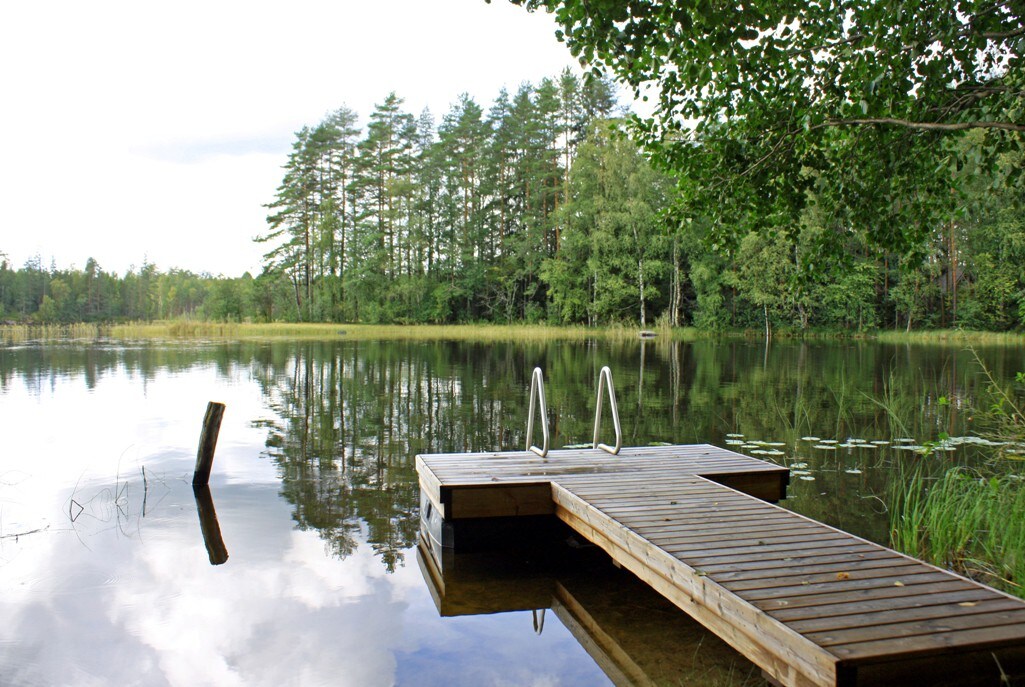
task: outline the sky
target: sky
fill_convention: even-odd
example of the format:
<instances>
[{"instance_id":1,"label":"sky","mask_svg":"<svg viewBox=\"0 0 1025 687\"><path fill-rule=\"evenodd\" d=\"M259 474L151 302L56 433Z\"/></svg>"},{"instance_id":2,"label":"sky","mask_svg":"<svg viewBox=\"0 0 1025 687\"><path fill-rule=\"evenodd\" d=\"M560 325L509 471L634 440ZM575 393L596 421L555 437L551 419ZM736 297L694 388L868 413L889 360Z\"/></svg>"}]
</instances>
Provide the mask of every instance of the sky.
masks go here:
<instances>
[{"instance_id":1,"label":"sky","mask_svg":"<svg viewBox=\"0 0 1025 687\"><path fill-rule=\"evenodd\" d=\"M45 267L82 268L91 256L102 269L122 274L147 262L162 270L177 268L230 276L259 272L264 247L251 240L266 230L266 204L272 200L296 131L344 104L365 117L392 90L405 100L406 110L418 115L427 106L439 119L464 91L487 107L503 85L513 92L524 80L535 83L568 67L581 71L566 47L554 38L555 24L546 14L532 14L503 0L291 0L287 2L183 0L168 2L54 0L50 2L7 2L0 4L0 250L16 268L38 254Z\"/></svg>"}]
</instances>

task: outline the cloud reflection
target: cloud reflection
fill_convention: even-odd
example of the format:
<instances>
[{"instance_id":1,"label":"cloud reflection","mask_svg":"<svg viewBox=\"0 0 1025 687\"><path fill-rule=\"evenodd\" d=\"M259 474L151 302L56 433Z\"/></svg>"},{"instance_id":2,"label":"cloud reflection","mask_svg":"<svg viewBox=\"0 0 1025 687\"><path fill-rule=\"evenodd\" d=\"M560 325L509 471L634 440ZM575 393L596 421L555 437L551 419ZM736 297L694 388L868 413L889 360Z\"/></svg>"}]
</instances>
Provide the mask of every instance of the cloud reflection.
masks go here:
<instances>
[{"instance_id":1,"label":"cloud reflection","mask_svg":"<svg viewBox=\"0 0 1025 687\"><path fill-rule=\"evenodd\" d=\"M44 534L20 546L14 561L0 568L0 584L23 591L0 601L7 622L0 631L0 668L12 685L334 685L362 687L401 685L601 685L605 678L560 625L550 622L541 638L533 633L529 614L440 619L415 566L401 566L389 575L360 531L360 545L344 560L337 559L317 531L293 529L288 505L268 486L231 486L216 492L220 525L233 553L226 565L211 567L191 503L191 486L175 482L158 511L142 520L136 500L126 505L135 528L96 524L79 532L84 547L69 530Z\"/></svg>"}]
</instances>

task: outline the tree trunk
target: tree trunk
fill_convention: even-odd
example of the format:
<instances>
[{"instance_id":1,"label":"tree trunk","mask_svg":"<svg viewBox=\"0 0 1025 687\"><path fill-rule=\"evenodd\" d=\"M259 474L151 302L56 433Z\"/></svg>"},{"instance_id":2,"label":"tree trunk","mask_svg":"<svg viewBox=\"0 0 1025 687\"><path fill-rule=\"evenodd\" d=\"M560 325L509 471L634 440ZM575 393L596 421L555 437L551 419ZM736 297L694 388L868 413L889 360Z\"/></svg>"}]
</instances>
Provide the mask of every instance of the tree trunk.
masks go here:
<instances>
[{"instance_id":1,"label":"tree trunk","mask_svg":"<svg viewBox=\"0 0 1025 687\"><path fill-rule=\"evenodd\" d=\"M640 297L640 324L643 329L646 325L645 287L643 269L643 262L638 259L638 273Z\"/></svg>"}]
</instances>

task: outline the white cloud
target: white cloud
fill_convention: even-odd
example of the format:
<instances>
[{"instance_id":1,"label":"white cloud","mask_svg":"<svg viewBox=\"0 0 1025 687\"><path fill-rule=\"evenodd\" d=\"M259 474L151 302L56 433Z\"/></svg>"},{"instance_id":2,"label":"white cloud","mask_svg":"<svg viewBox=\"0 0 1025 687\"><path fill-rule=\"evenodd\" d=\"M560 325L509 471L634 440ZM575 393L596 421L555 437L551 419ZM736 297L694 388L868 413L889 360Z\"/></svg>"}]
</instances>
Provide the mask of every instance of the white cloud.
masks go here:
<instances>
[{"instance_id":1,"label":"white cloud","mask_svg":"<svg viewBox=\"0 0 1025 687\"><path fill-rule=\"evenodd\" d=\"M490 5L481 0L299 0L295 2L75 2L67 0L48 3L3 3L0 16L0 92L6 105L0 111L0 247L18 266L35 253L62 266L82 266L91 255L106 269L122 272L146 258L164 269L174 266L231 275L258 270L261 251L250 239L265 228L263 204L271 200L294 131L345 103L364 116L390 91L395 90L414 114L428 106L439 117L464 90L486 105L503 85L514 91L522 81L535 82L576 62L555 38L552 19L497 0Z\"/></svg>"}]
</instances>

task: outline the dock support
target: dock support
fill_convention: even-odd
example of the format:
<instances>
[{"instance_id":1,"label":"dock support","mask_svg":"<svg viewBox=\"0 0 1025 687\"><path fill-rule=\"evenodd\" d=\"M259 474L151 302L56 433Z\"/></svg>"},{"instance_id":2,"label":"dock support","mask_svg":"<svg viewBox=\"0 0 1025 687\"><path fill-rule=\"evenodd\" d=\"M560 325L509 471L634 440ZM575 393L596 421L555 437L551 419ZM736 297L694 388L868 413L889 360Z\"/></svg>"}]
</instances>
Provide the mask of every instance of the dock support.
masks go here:
<instances>
[{"instance_id":1,"label":"dock support","mask_svg":"<svg viewBox=\"0 0 1025 687\"><path fill-rule=\"evenodd\" d=\"M207 406L200 438L193 480L193 487L204 486L208 484L221 422L226 404L210 401Z\"/></svg>"}]
</instances>

